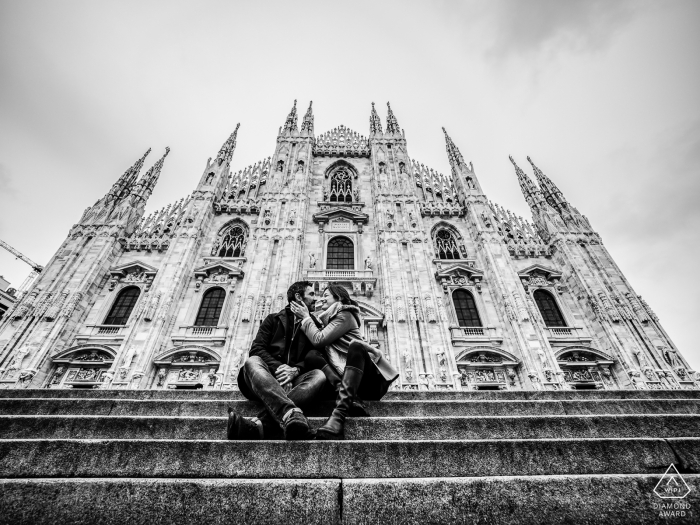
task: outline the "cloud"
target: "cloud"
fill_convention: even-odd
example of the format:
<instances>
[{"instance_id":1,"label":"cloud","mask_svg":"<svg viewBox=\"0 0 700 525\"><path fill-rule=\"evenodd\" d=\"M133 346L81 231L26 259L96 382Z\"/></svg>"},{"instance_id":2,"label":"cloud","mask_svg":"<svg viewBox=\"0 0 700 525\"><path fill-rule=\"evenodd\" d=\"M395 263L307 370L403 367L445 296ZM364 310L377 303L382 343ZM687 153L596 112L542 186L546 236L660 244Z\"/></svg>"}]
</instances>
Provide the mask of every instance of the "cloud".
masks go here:
<instances>
[{"instance_id":1,"label":"cloud","mask_svg":"<svg viewBox=\"0 0 700 525\"><path fill-rule=\"evenodd\" d=\"M597 51L608 47L615 36L620 30L633 20L636 14L645 7L646 3L629 0L610 1L606 0L569 1L553 0L533 0L526 2L515 0L502 0L495 4L491 14L495 38L492 46L486 54L500 59L511 55L521 55L542 52L555 53L562 50L580 51Z\"/></svg>"}]
</instances>

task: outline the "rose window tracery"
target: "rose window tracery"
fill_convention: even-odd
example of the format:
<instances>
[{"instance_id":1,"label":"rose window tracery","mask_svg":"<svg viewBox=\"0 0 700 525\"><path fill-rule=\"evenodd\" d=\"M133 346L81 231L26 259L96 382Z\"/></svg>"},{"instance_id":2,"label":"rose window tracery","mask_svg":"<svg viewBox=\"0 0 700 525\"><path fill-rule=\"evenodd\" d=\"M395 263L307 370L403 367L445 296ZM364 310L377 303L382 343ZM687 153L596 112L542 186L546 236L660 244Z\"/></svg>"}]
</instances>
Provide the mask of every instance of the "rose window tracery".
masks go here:
<instances>
[{"instance_id":1,"label":"rose window tracery","mask_svg":"<svg viewBox=\"0 0 700 525\"><path fill-rule=\"evenodd\" d=\"M243 257L244 255L247 242L247 230L242 224L234 224L225 231L220 237L212 250L212 254L221 257Z\"/></svg>"}]
</instances>

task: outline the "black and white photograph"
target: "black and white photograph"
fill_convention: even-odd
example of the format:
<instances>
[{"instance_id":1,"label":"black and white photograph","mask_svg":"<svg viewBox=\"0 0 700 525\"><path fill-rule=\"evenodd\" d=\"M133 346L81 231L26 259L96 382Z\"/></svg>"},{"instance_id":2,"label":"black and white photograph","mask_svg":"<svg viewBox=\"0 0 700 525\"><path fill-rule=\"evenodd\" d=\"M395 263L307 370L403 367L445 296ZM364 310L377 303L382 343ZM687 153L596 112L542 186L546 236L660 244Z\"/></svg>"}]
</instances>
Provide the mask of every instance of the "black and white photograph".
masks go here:
<instances>
[{"instance_id":1,"label":"black and white photograph","mask_svg":"<svg viewBox=\"0 0 700 525\"><path fill-rule=\"evenodd\" d=\"M700 263L700 0L357 0L353 2L202 0L0 0L0 525L463 524L700 524Z\"/></svg>"}]
</instances>

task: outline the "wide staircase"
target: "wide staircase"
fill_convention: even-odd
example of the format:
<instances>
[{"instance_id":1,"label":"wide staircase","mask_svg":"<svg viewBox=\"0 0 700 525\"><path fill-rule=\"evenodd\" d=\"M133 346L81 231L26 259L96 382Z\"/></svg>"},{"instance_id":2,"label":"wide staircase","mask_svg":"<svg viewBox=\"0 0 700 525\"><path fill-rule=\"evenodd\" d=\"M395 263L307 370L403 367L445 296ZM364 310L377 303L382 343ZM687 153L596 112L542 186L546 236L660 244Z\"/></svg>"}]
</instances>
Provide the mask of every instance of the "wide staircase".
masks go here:
<instances>
[{"instance_id":1,"label":"wide staircase","mask_svg":"<svg viewBox=\"0 0 700 525\"><path fill-rule=\"evenodd\" d=\"M225 435L227 405L254 416L260 408L232 391L1 390L0 405L0 523L56 524L71 523L217 524L262 523L308 524L331 523L700 523L700 391L678 390L661 391L433 392L391 392L379 403L367 403L372 417L348 420L345 442L226 441ZM683 500L660 499L653 490L672 463L692 490ZM684 513L662 518L660 503L682 501ZM332 407L327 405L310 414L313 425L319 426Z\"/></svg>"}]
</instances>

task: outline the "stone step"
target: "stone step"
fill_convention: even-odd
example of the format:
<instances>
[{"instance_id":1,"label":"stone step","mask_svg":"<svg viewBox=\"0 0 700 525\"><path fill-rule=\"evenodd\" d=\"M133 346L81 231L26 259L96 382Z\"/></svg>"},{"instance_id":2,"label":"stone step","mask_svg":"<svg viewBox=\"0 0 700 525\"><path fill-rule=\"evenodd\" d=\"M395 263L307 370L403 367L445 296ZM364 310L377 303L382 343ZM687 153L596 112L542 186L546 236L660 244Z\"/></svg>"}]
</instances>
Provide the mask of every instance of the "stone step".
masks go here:
<instances>
[{"instance_id":1,"label":"stone step","mask_svg":"<svg viewBox=\"0 0 700 525\"><path fill-rule=\"evenodd\" d=\"M387 393L383 400L532 400L599 399L700 399L700 390L567 390L545 391L443 391L433 390L431 391L392 391ZM144 390L96 389L0 389L0 398L35 398L126 399L221 400L225 401L245 399L239 391L227 390Z\"/></svg>"},{"instance_id":2,"label":"stone step","mask_svg":"<svg viewBox=\"0 0 700 525\"><path fill-rule=\"evenodd\" d=\"M0 523L25 525L147 523L154 525L205 523L209 525L252 524L366 524L442 523L519 524L545 523L558 524L614 524L697 523L700 506L700 475L684 474L683 478L692 490L684 500L662 500L652 492L661 475L601 475L486 477L411 479L318 479L265 480L247 479L0 479ZM686 509L671 517L661 518L659 506L670 503ZM37 511L36 502L41 502L41 512Z\"/></svg>"},{"instance_id":3,"label":"stone step","mask_svg":"<svg viewBox=\"0 0 700 525\"><path fill-rule=\"evenodd\" d=\"M426 400L403 401L393 400L366 403L371 416L389 417L412 416L502 416L525 415L646 414L700 414L700 399L591 399L587 400L446 400L442 401ZM94 415L155 416L225 416L228 405L245 415L257 415L262 405L247 401L195 400L147 400L113 399L11 398L0 400L0 415ZM307 416L329 416L334 404L329 401L307 412Z\"/></svg>"},{"instance_id":4,"label":"stone step","mask_svg":"<svg viewBox=\"0 0 700 525\"><path fill-rule=\"evenodd\" d=\"M483 439L545 439L568 438L635 438L700 437L700 415L658 415L490 416L468 417L457 416L435 417L388 417L350 418L346 424L346 438L350 440L460 440ZM86 416L23 416L0 416L0 439L99 439L226 440L226 417ZM311 425L316 428L323 423L324 418L310 418Z\"/></svg>"},{"instance_id":5,"label":"stone step","mask_svg":"<svg viewBox=\"0 0 700 525\"><path fill-rule=\"evenodd\" d=\"M390 440L344 441L329 442L315 441L287 442L283 441L145 440L0 440L0 478L25 477L147 477L199 478L229 477L234 478L392 478L608 474L661 474L675 461L683 472L700 472L700 438L678 438L656 439L627 438L620 439L463 440L458 441Z\"/></svg>"},{"instance_id":6,"label":"stone step","mask_svg":"<svg viewBox=\"0 0 700 525\"><path fill-rule=\"evenodd\" d=\"M206 523L210 525L227 525L231 523L259 524L454 523L515 524L548 523L574 524L583 523L648 524L660 522L658 506L665 502L652 492L661 477L657 475L595 475L591 476L553 476L486 478L380 479L259 480L241 479L179 480L155 479L24 479L0 480L0 505L3 509L0 523L48 525L87 523L116 524L126 523L173 524ZM696 523L700 497L700 476L685 474L684 479L692 491L681 503L691 509L669 519L674 523ZM42 501L41 513L31 502Z\"/></svg>"}]
</instances>

